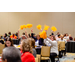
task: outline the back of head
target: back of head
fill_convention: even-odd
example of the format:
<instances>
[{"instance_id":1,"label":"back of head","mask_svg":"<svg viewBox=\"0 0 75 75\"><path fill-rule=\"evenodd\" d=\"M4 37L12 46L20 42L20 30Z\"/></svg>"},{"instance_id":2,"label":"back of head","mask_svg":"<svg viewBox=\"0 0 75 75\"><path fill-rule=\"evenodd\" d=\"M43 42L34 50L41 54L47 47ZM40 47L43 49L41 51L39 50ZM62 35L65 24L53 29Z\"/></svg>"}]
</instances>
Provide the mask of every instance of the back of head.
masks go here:
<instances>
[{"instance_id":1,"label":"back of head","mask_svg":"<svg viewBox=\"0 0 75 75\"><path fill-rule=\"evenodd\" d=\"M61 35L59 33L58 37L60 38Z\"/></svg>"},{"instance_id":2,"label":"back of head","mask_svg":"<svg viewBox=\"0 0 75 75\"><path fill-rule=\"evenodd\" d=\"M13 47L7 47L3 49L2 57L2 61L13 62L21 62L21 56L20 52L17 48Z\"/></svg>"},{"instance_id":3,"label":"back of head","mask_svg":"<svg viewBox=\"0 0 75 75\"><path fill-rule=\"evenodd\" d=\"M31 47L34 48L35 48L35 40L32 38L28 38L28 39L30 42Z\"/></svg>"},{"instance_id":4,"label":"back of head","mask_svg":"<svg viewBox=\"0 0 75 75\"><path fill-rule=\"evenodd\" d=\"M22 52L25 53L23 52L28 52L32 53L31 40L29 37L28 39L26 39L22 40Z\"/></svg>"}]
</instances>

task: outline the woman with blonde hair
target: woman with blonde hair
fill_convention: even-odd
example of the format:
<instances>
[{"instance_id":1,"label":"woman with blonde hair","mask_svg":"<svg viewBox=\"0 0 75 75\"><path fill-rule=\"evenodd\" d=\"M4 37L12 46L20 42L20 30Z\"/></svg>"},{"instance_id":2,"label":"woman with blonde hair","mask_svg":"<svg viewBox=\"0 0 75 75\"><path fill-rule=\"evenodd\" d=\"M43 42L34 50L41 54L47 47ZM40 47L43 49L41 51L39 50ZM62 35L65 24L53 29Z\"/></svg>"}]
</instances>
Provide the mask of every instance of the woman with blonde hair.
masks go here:
<instances>
[{"instance_id":1,"label":"woman with blonde hair","mask_svg":"<svg viewBox=\"0 0 75 75\"><path fill-rule=\"evenodd\" d=\"M22 40L20 45L21 53L21 58L22 62L35 62L35 59L32 53L32 49L30 44L30 40L29 39L25 39L23 40Z\"/></svg>"},{"instance_id":2,"label":"woman with blonde hair","mask_svg":"<svg viewBox=\"0 0 75 75\"><path fill-rule=\"evenodd\" d=\"M27 38L30 40L30 44L32 48L33 53L32 53L34 57L36 57L36 53L35 46L35 40L32 38Z\"/></svg>"}]
</instances>

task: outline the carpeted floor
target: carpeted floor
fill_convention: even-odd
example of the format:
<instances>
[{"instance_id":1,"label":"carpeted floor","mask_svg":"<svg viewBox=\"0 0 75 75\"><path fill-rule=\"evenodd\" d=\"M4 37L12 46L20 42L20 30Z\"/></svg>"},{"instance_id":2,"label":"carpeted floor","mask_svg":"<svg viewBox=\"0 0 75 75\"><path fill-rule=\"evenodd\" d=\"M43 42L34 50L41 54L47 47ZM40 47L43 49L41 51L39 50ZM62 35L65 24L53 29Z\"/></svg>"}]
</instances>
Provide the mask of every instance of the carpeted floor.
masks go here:
<instances>
[{"instance_id":1,"label":"carpeted floor","mask_svg":"<svg viewBox=\"0 0 75 75\"><path fill-rule=\"evenodd\" d=\"M62 62L75 62L74 57L75 59L75 53L66 53L66 56L64 56L61 58L59 58L59 61Z\"/></svg>"}]
</instances>

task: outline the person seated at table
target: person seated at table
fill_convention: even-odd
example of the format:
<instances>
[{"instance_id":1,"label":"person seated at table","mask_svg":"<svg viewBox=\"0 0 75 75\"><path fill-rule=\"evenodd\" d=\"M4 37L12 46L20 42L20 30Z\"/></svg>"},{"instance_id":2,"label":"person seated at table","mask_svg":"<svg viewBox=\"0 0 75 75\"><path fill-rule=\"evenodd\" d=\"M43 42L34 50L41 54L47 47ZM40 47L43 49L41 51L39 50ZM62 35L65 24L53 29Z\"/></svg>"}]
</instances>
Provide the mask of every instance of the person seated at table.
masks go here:
<instances>
[{"instance_id":1,"label":"person seated at table","mask_svg":"<svg viewBox=\"0 0 75 75\"><path fill-rule=\"evenodd\" d=\"M20 41L19 44L21 43L21 40L29 38L29 37L26 31L25 30L25 34L24 32L21 37L19 36L20 32L20 30L18 30L18 40Z\"/></svg>"},{"instance_id":2,"label":"person seated at table","mask_svg":"<svg viewBox=\"0 0 75 75\"><path fill-rule=\"evenodd\" d=\"M4 39L2 40L0 35L0 44L4 44Z\"/></svg>"},{"instance_id":3,"label":"person seated at table","mask_svg":"<svg viewBox=\"0 0 75 75\"><path fill-rule=\"evenodd\" d=\"M64 39L63 35L61 35L61 40L59 40L65 42L65 50L60 51L63 53L59 54L62 56L59 57L62 57L64 52L64 56L67 56L66 55L66 45L67 41L68 40Z\"/></svg>"},{"instance_id":4,"label":"person seated at table","mask_svg":"<svg viewBox=\"0 0 75 75\"><path fill-rule=\"evenodd\" d=\"M63 36L61 36L61 41L64 41L66 45L67 41L66 38L65 40Z\"/></svg>"},{"instance_id":5,"label":"person seated at table","mask_svg":"<svg viewBox=\"0 0 75 75\"><path fill-rule=\"evenodd\" d=\"M20 45L21 53L21 58L22 62L35 62L35 58L32 53L32 50L29 39L25 39L23 40L22 40Z\"/></svg>"},{"instance_id":6,"label":"person seated at table","mask_svg":"<svg viewBox=\"0 0 75 75\"><path fill-rule=\"evenodd\" d=\"M10 38L15 39L17 39L17 35L16 37L15 34L14 34L10 36Z\"/></svg>"},{"instance_id":7,"label":"person seated at table","mask_svg":"<svg viewBox=\"0 0 75 75\"><path fill-rule=\"evenodd\" d=\"M57 41L61 41L61 35L59 33L57 40L56 38Z\"/></svg>"},{"instance_id":8,"label":"person seated at table","mask_svg":"<svg viewBox=\"0 0 75 75\"><path fill-rule=\"evenodd\" d=\"M58 49L58 45L54 35L52 35L51 38L52 39L46 38L47 42L48 40L51 45L51 49L50 54L51 62L55 62L55 57L59 54Z\"/></svg>"},{"instance_id":9,"label":"person seated at table","mask_svg":"<svg viewBox=\"0 0 75 75\"><path fill-rule=\"evenodd\" d=\"M65 35L64 33L64 40L65 38L67 42L69 40L69 36L67 32Z\"/></svg>"},{"instance_id":10,"label":"person seated at table","mask_svg":"<svg viewBox=\"0 0 75 75\"><path fill-rule=\"evenodd\" d=\"M8 32L8 37L12 36L11 35L11 32Z\"/></svg>"},{"instance_id":11,"label":"person seated at table","mask_svg":"<svg viewBox=\"0 0 75 75\"><path fill-rule=\"evenodd\" d=\"M44 45L44 39L39 37L41 36L39 35L38 33L36 37L35 34L34 35L33 30L31 30L31 36L35 41L35 45L37 46Z\"/></svg>"},{"instance_id":12,"label":"person seated at table","mask_svg":"<svg viewBox=\"0 0 75 75\"><path fill-rule=\"evenodd\" d=\"M4 35L4 38L3 38L5 42L5 39L8 37L6 32Z\"/></svg>"},{"instance_id":13,"label":"person seated at table","mask_svg":"<svg viewBox=\"0 0 75 75\"><path fill-rule=\"evenodd\" d=\"M9 37L5 39L5 47L8 47L13 46L13 42L11 38L10 39Z\"/></svg>"},{"instance_id":14,"label":"person seated at table","mask_svg":"<svg viewBox=\"0 0 75 75\"><path fill-rule=\"evenodd\" d=\"M15 37L16 35L18 40L18 32L16 32Z\"/></svg>"},{"instance_id":15,"label":"person seated at table","mask_svg":"<svg viewBox=\"0 0 75 75\"><path fill-rule=\"evenodd\" d=\"M3 49L2 56L2 62L21 62L21 54L19 50L17 48L13 47L7 47Z\"/></svg>"},{"instance_id":16,"label":"person seated at table","mask_svg":"<svg viewBox=\"0 0 75 75\"><path fill-rule=\"evenodd\" d=\"M73 41L73 36L72 38L71 34L69 34L69 40L72 41Z\"/></svg>"},{"instance_id":17,"label":"person seated at table","mask_svg":"<svg viewBox=\"0 0 75 75\"><path fill-rule=\"evenodd\" d=\"M33 56L36 57L36 53L35 46L35 40L32 38L27 38L30 40L32 49L33 51Z\"/></svg>"}]
</instances>

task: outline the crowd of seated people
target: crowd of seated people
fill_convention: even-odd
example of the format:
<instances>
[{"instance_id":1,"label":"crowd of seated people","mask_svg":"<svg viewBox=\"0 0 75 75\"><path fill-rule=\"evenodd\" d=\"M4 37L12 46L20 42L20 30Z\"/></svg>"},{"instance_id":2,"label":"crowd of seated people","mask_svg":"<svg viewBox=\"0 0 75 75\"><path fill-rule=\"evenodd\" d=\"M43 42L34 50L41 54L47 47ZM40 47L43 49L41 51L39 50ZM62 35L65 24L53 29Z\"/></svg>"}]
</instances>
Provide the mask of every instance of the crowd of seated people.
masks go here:
<instances>
[{"instance_id":1,"label":"crowd of seated people","mask_svg":"<svg viewBox=\"0 0 75 75\"><path fill-rule=\"evenodd\" d=\"M4 36L0 36L0 44L5 44L5 48L3 50L2 57L2 61L8 61L6 62L10 61L8 62L12 61L11 62L17 61L15 62L19 61L24 62L35 62L36 55L37 53L35 47L35 46L39 47L37 46L50 46L51 47L50 56L51 62L55 62L55 58L58 54L59 55L58 47L58 43L56 42L60 41L64 41L65 43L65 44L69 41L73 41L73 39L71 35L69 35L66 33L63 35L59 33L59 32L55 35L53 31L52 31L50 35L49 36L48 35L46 39L40 38L40 35L39 34L35 35L35 34L32 29L31 31L32 32L28 34L26 31L23 33L21 37L19 36L20 32L19 29L17 33L16 31L16 33L11 35L11 32L5 33ZM16 39L20 40L19 45L20 43L20 50L16 49L13 43L12 39ZM15 49L14 50L14 51L11 50ZM19 52L17 53L15 52ZM66 53L66 50L65 51ZM19 53L20 52L20 55Z\"/></svg>"}]
</instances>

